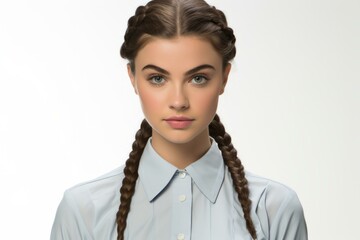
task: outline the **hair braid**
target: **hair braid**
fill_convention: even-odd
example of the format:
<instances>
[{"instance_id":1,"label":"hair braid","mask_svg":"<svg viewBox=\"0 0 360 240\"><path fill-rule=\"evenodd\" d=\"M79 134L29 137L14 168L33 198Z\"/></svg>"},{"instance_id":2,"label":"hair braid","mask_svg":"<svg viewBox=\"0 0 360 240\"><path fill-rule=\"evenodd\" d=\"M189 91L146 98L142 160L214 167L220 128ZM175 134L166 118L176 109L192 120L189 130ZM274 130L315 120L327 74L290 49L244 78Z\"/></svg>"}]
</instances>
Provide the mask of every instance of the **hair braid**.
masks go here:
<instances>
[{"instance_id":1,"label":"hair braid","mask_svg":"<svg viewBox=\"0 0 360 240\"><path fill-rule=\"evenodd\" d=\"M256 239L256 231L253 223L250 216L251 205L251 201L249 198L249 191L247 179L246 180L245 175L244 168L240 160L237 156L237 152L232 143L230 135L226 132L224 127L220 120L219 116L215 114L215 116L209 127L210 134L215 140L218 144L223 156L224 162L227 166L230 172L236 192L238 193L238 198L241 204L243 210L244 216L246 222L246 226L253 239Z\"/></svg>"},{"instance_id":2,"label":"hair braid","mask_svg":"<svg viewBox=\"0 0 360 240\"><path fill-rule=\"evenodd\" d=\"M148 140L151 135L151 127L145 119L144 119L141 124L140 128L137 132L135 136L135 140L132 145L132 150L129 155L129 157L125 164L124 173L124 177L120 191L121 196L119 209L116 215L117 229L118 235L117 240L124 240L124 233L126 226L126 221L130 208L131 200L135 190L135 186L138 175L138 170L140 159L146 144Z\"/></svg>"},{"instance_id":3,"label":"hair braid","mask_svg":"<svg viewBox=\"0 0 360 240\"><path fill-rule=\"evenodd\" d=\"M130 51L134 51L132 45L131 47L133 39L134 38L138 37L139 34L137 30L144 20L146 16L147 6L140 6L136 8L135 15L129 18L127 26L127 29L124 36L124 42L120 50L120 56L125 57L129 51L129 49L131 49ZM136 56L134 55L130 57L134 58Z\"/></svg>"},{"instance_id":4,"label":"hair braid","mask_svg":"<svg viewBox=\"0 0 360 240\"><path fill-rule=\"evenodd\" d=\"M218 35L222 38L220 42L224 44L222 48L222 52L224 59L223 58L224 63L228 63L230 60L234 58L236 54L236 50L235 46L236 40L233 29L228 26L227 20L225 14L214 6L212 8L216 17L212 18L211 21L219 27L222 34Z\"/></svg>"},{"instance_id":5,"label":"hair braid","mask_svg":"<svg viewBox=\"0 0 360 240\"><path fill-rule=\"evenodd\" d=\"M140 6L136 9L135 14L135 15L129 18L128 22L128 26L126 31L124 37L125 42L130 40L131 37L134 32L135 29L136 31L136 27L140 25L144 19L146 15L146 6Z\"/></svg>"}]
</instances>

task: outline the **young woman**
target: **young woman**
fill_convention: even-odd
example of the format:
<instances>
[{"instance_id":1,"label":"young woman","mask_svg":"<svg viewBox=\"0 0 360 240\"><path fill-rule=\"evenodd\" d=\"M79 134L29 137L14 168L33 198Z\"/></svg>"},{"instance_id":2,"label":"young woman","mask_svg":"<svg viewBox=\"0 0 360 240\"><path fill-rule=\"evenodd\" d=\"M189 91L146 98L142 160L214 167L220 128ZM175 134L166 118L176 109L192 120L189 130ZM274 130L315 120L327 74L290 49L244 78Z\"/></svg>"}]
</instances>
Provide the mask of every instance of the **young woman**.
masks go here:
<instances>
[{"instance_id":1,"label":"young woman","mask_svg":"<svg viewBox=\"0 0 360 240\"><path fill-rule=\"evenodd\" d=\"M137 240L152 239L163 240L242 239L303 240L307 239L307 232L302 207L295 193L284 185L245 172L230 138L216 113L219 97L224 91L231 68L230 61L235 57L235 39L232 29L228 27L224 13L201 0L152 0L147 5L138 7L134 16L129 19L128 26L121 49L121 56L129 60L128 73L135 92L139 97L145 117L138 132L125 166L92 181L78 185L66 191L58 209L51 234L51 240L70 239L120 239Z\"/></svg>"}]
</instances>

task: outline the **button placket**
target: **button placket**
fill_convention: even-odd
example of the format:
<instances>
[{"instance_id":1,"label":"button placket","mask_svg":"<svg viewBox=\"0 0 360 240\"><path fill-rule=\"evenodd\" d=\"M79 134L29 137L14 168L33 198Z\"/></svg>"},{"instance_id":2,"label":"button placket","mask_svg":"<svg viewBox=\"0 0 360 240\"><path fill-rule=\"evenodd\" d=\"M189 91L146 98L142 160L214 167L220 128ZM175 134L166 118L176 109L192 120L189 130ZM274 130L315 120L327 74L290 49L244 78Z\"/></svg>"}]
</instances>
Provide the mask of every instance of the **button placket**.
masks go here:
<instances>
[{"instance_id":1,"label":"button placket","mask_svg":"<svg viewBox=\"0 0 360 240\"><path fill-rule=\"evenodd\" d=\"M186 200L186 196L184 195L180 195L179 197L179 201L182 202L184 202Z\"/></svg>"},{"instance_id":2,"label":"button placket","mask_svg":"<svg viewBox=\"0 0 360 240\"><path fill-rule=\"evenodd\" d=\"M191 230L192 201L192 181L190 176L184 171L178 171L173 183L174 184L173 189L173 196L172 215L174 216L172 224L172 235L178 240L190 240Z\"/></svg>"},{"instance_id":3,"label":"button placket","mask_svg":"<svg viewBox=\"0 0 360 240\"><path fill-rule=\"evenodd\" d=\"M178 172L180 173L178 174L181 179L184 179L186 176L186 172L180 171L182 172Z\"/></svg>"},{"instance_id":4,"label":"button placket","mask_svg":"<svg viewBox=\"0 0 360 240\"><path fill-rule=\"evenodd\" d=\"M181 233L180 232L177 236L177 240L185 240L185 235Z\"/></svg>"}]
</instances>

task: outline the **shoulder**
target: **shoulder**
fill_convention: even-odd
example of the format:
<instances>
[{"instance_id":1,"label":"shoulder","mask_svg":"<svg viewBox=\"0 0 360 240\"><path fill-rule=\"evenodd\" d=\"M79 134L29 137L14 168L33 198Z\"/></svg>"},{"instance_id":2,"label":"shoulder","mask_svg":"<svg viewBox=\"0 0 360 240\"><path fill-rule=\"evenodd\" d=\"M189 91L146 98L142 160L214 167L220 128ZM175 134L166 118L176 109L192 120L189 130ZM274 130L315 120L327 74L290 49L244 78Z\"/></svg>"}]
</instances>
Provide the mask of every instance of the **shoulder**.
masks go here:
<instances>
[{"instance_id":1,"label":"shoulder","mask_svg":"<svg viewBox=\"0 0 360 240\"><path fill-rule=\"evenodd\" d=\"M261 224L263 230L268 229L267 235L272 237L269 239L307 239L307 231L303 209L299 199L295 191L290 187L276 181L261 177L251 173L246 173L246 175L250 192L250 196L253 206L254 213Z\"/></svg>"},{"instance_id":2,"label":"shoulder","mask_svg":"<svg viewBox=\"0 0 360 240\"><path fill-rule=\"evenodd\" d=\"M116 189L120 189L121 184L122 180L124 177L123 171L124 165L113 170L94 179L81 183L78 184L70 188L65 191L65 194L68 194L76 196L80 194L84 194L85 193L93 196L94 197L98 196L96 195L101 195L105 193L112 192Z\"/></svg>"},{"instance_id":3,"label":"shoulder","mask_svg":"<svg viewBox=\"0 0 360 240\"><path fill-rule=\"evenodd\" d=\"M108 197L112 197L118 194L122 183L122 179L124 178L123 170L124 166L115 169L109 172L91 180L78 184L66 190L64 193L63 201L71 201L75 203L79 206L87 206L89 201L93 201L96 199L103 199Z\"/></svg>"},{"instance_id":4,"label":"shoulder","mask_svg":"<svg viewBox=\"0 0 360 240\"><path fill-rule=\"evenodd\" d=\"M263 177L254 174L246 171L246 176L251 194L250 198L251 197L255 199L260 198L266 197L266 199L271 198L272 201L269 201L273 204L290 200L291 199L297 198L297 194L293 189L286 185L282 183Z\"/></svg>"},{"instance_id":5,"label":"shoulder","mask_svg":"<svg viewBox=\"0 0 360 240\"><path fill-rule=\"evenodd\" d=\"M58 207L54 221L51 234L51 239L90 239L95 226L100 222L115 222L114 216L120 201L120 195L119 191L122 183L123 176L123 166L92 180L78 184L66 190ZM104 221L104 219L109 219L109 221ZM110 227L112 226L104 226L104 228Z\"/></svg>"},{"instance_id":6,"label":"shoulder","mask_svg":"<svg viewBox=\"0 0 360 240\"><path fill-rule=\"evenodd\" d=\"M286 185L276 181L256 175L252 173L247 172L246 175L248 182L250 193L250 197L253 203L257 205L260 204L265 204L266 209L271 213L275 215L275 211L286 210L281 208L286 208L287 211L302 211L302 207L298 197L296 193L293 189Z\"/></svg>"},{"instance_id":7,"label":"shoulder","mask_svg":"<svg viewBox=\"0 0 360 240\"><path fill-rule=\"evenodd\" d=\"M63 201L64 201L76 208L81 212L85 213L89 211L89 208L95 208L94 210L99 207L103 204L108 204L113 201L117 201L120 199L120 195L119 191L124 177L123 170L123 166L111 171L94 179L76 185L66 190L64 193Z\"/></svg>"}]
</instances>

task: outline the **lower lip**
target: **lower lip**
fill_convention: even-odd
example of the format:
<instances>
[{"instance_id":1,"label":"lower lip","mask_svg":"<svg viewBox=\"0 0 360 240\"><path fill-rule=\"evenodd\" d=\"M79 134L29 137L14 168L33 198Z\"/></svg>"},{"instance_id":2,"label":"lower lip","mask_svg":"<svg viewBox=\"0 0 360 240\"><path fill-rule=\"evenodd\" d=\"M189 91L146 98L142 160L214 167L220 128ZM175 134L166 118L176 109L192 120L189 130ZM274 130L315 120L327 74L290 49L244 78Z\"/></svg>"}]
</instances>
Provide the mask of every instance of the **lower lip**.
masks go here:
<instances>
[{"instance_id":1,"label":"lower lip","mask_svg":"<svg viewBox=\"0 0 360 240\"><path fill-rule=\"evenodd\" d=\"M188 127L192 124L192 120L179 121L173 120L166 120L166 121L170 126L171 127L175 129L183 129Z\"/></svg>"}]
</instances>

